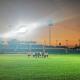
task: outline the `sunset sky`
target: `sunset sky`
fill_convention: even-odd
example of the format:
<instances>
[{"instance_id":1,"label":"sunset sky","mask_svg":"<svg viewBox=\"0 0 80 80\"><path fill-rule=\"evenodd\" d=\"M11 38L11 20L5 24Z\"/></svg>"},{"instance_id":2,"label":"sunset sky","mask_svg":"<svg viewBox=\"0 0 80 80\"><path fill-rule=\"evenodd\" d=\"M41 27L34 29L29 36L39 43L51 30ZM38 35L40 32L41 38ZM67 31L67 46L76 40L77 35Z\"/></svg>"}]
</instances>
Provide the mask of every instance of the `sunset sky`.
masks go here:
<instances>
[{"instance_id":1,"label":"sunset sky","mask_svg":"<svg viewBox=\"0 0 80 80\"><path fill-rule=\"evenodd\" d=\"M48 25L48 20L52 20L53 22L53 26L51 28L51 34L52 32L51 37L52 35L51 39L52 41L51 43L55 45L56 43L55 41L57 40L63 44L65 45L65 40L69 40L69 45L72 45L77 43L78 45L78 41L80 38L80 0L0 0L0 35L2 35L8 32L9 32L19 25L21 24L23 25L29 23L30 23L30 24L34 22L43 23L45 21ZM42 42L45 40L48 44L49 28L49 26L47 25L43 25L40 27L38 27L29 34L25 33L21 35L16 37L18 38L16 39L23 40L33 40L37 41ZM25 37L24 35L25 34Z\"/></svg>"}]
</instances>

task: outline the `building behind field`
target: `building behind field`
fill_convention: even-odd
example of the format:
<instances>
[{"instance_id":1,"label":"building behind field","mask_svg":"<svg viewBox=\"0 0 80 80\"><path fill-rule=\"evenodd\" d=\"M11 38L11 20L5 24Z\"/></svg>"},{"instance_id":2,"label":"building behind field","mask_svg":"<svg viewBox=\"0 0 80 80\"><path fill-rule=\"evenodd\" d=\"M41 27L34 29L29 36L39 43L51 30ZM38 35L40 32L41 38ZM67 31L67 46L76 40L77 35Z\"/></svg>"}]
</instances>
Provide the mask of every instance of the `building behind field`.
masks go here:
<instances>
[{"instance_id":1,"label":"building behind field","mask_svg":"<svg viewBox=\"0 0 80 80\"><path fill-rule=\"evenodd\" d=\"M7 42L7 43L6 45L4 41L0 41L0 53L21 53L34 52L43 52L45 49L45 53L46 52L53 54L54 53L55 54L60 53L61 54L66 53L64 54L69 53L80 53L80 47L69 48L65 46L60 46L62 45L57 46L45 45L41 43L38 43L34 41L21 41L15 40L11 40Z\"/></svg>"}]
</instances>

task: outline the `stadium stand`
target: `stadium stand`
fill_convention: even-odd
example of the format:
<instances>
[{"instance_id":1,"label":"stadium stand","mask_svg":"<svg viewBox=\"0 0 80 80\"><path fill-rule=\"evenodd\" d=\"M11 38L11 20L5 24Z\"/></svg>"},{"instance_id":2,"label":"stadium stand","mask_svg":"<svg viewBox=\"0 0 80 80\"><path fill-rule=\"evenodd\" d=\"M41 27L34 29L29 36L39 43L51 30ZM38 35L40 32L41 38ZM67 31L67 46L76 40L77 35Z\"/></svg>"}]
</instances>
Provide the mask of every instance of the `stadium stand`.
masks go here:
<instances>
[{"instance_id":1,"label":"stadium stand","mask_svg":"<svg viewBox=\"0 0 80 80\"><path fill-rule=\"evenodd\" d=\"M47 46L34 42L27 41L29 42L25 41L27 42L22 41L10 40L9 42L8 40L8 45L5 46L3 43L5 42L1 41L3 42L0 42L0 53L26 53L31 51L32 52L43 52L45 48L45 51L49 53L54 54L61 53L59 54L64 53L80 53L80 47L74 48L67 48L64 46L51 46L45 45Z\"/></svg>"}]
</instances>

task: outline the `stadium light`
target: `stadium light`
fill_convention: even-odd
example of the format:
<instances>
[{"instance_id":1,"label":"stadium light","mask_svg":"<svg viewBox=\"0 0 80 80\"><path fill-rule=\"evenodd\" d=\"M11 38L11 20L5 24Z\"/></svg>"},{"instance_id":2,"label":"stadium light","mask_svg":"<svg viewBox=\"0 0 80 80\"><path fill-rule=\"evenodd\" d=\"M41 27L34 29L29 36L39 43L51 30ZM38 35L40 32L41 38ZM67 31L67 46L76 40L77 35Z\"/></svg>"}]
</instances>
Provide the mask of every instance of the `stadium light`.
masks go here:
<instances>
[{"instance_id":1,"label":"stadium light","mask_svg":"<svg viewBox=\"0 0 80 80\"><path fill-rule=\"evenodd\" d=\"M51 29L53 25L53 21L51 20L47 21L49 22L48 26L49 24L49 45L51 45L52 39L52 33Z\"/></svg>"}]
</instances>

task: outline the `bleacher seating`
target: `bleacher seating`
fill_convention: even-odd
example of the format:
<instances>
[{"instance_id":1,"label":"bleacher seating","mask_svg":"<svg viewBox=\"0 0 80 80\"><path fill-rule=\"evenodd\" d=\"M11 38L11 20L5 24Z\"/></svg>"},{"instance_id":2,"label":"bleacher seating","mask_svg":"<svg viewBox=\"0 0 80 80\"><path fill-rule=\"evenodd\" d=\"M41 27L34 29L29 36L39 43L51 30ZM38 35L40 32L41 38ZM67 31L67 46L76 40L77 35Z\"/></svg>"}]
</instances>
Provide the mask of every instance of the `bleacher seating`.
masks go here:
<instances>
[{"instance_id":1,"label":"bleacher seating","mask_svg":"<svg viewBox=\"0 0 80 80\"><path fill-rule=\"evenodd\" d=\"M37 43L27 42L18 42L14 40L10 41L9 41L7 46L3 45L3 43L0 43L0 53L26 53L30 51L31 50L33 52L43 52L44 48L46 52L47 51L49 53L66 53L66 47L64 46L53 46L43 45L38 43L37 45ZM80 49L68 49L67 52L70 53L80 53Z\"/></svg>"}]
</instances>

